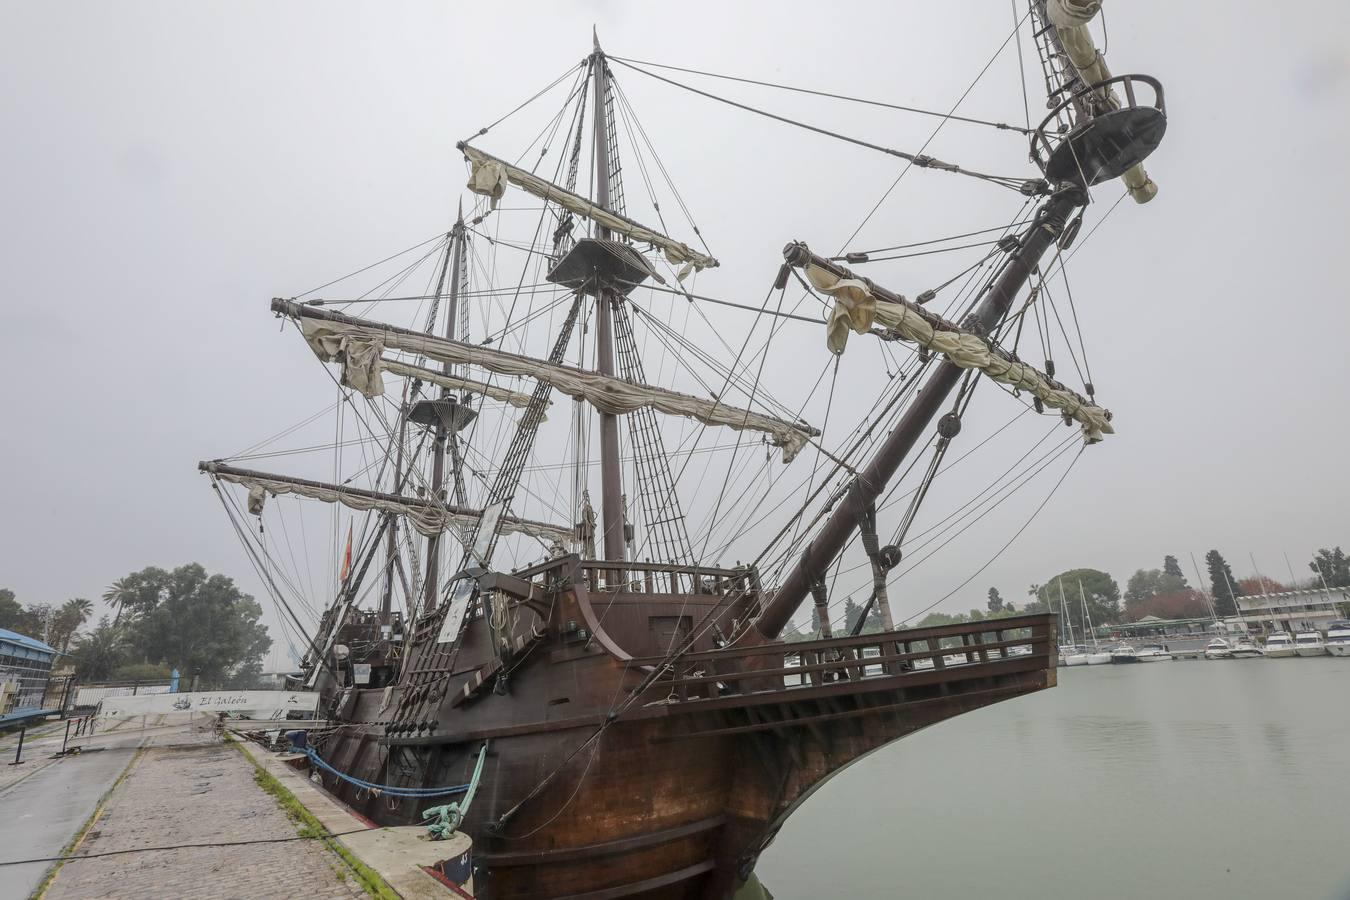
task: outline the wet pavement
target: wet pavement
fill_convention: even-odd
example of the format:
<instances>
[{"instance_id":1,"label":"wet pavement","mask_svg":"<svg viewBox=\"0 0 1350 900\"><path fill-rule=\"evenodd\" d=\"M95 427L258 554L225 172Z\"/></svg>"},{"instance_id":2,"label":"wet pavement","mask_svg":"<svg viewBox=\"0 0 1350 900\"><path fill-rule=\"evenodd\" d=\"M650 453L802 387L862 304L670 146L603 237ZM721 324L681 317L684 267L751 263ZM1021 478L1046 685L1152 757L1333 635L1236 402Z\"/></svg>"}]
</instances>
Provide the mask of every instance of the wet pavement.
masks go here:
<instances>
[{"instance_id":1,"label":"wet pavement","mask_svg":"<svg viewBox=\"0 0 1350 900\"><path fill-rule=\"evenodd\" d=\"M129 734L126 739L113 746L50 762L51 749L34 747L31 758L25 746L25 763L8 769L7 774L35 768L34 773L0 788L0 861L57 856L91 814L99 801L129 764L141 739ZM0 868L0 900L23 900L41 881L52 863L42 862Z\"/></svg>"}]
</instances>

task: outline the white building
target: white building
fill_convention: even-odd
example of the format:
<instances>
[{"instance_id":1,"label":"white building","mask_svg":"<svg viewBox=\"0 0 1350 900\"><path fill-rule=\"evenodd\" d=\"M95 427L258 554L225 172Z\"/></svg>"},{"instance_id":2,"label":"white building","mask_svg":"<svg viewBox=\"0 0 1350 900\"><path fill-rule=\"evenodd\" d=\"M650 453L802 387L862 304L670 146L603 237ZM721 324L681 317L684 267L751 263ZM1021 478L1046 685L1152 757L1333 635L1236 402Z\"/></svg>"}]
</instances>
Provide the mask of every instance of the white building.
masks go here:
<instances>
[{"instance_id":1,"label":"white building","mask_svg":"<svg viewBox=\"0 0 1350 900\"><path fill-rule=\"evenodd\" d=\"M1264 632L1281 631L1292 633L1313 630L1325 630L1328 622L1345 617L1341 608L1350 601L1350 588L1323 589L1316 588L1278 593L1260 594L1236 598L1242 618L1251 629Z\"/></svg>"}]
</instances>

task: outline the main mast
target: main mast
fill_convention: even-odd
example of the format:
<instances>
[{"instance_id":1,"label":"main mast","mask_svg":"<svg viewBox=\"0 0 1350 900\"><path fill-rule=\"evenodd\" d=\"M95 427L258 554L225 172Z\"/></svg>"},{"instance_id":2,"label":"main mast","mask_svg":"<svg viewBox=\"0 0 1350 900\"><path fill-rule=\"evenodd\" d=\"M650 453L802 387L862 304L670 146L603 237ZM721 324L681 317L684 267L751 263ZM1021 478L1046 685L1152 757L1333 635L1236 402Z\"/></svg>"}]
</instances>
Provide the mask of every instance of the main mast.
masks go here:
<instances>
[{"instance_id":1,"label":"main mast","mask_svg":"<svg viewBox=\"0 0 1350 900\"><path fill-rule=\"evenodd\" d=\"M623 511L618 422L616 414L599 411L604 559L612 561L624 561L626 547ZM610 127L607 102L609 73L605 58L596 36L592 59L594 122L593 160L596 172L596 204L603 210L610 211ZM601 280L596 289L596 370L609 377L615 374L612 316L612 305L618 301L613 288ZM598 223L595 230L600 240L611 240L611 229Z\"/></svg>"},{"instance_id":2,"label":"main mast","mask_svg":"<svg viewBox=\"0 0 1350 900\"><path fill-rule=\"evenodd\" d=\"M447 301L445 337L453 341L457 336L458 304L466 229L463 220L461 203L452 231L448 262L450 270L450 286ZM460 485L458 438L453 428L448 428L443 418L438 417L436 422L431 485L432 496L444 505L447 500L444 484L446 447L450 444L458 494L462 492ZM437 534L427 539L427 556L423 611L434 610L437 604L441 536ZM442 401L449 399L452 391L442 385L439 396ZM454 367L448 362L442 362L442 373L451 375ZM457 496L456 501L462 504L465 498ZM444 271L440 282L444 286Z\"/></svg>"}]
</instances>

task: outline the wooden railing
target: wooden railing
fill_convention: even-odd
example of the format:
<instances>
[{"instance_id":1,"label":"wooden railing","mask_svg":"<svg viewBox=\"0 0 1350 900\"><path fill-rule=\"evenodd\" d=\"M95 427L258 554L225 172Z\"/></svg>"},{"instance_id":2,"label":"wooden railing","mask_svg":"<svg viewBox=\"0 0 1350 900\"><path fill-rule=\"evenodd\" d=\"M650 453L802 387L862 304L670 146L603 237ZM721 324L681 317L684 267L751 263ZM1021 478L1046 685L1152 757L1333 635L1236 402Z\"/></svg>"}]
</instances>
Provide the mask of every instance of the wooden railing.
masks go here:
<instances>
[{"instance_id":1,"label":"wooden railing","mask_svg":"<svg viewBox=\"0 0 1350 900\"><path fill-rule=\"evenodd\" d=\"M648 594L694 594L722 596L752 593L759 590L758 572L749 567L727 568L646 562L583 560L579 563L581 580L591 592L622 592ZM546 582L567 564L568 557L544 562L510 573L515 577L525 580Z\"/></svg>"},{"instance_id":2,"label":"wooden railing","mask_svg":"<svg viewBox=\"0 0 1350 900\"><path fill-rule=\"evenodd\" d=\"M838 682L908 675L914 673L962 669L962 674L976 675L972 667L1023 657L1034 666L1052 666L1056 647L1052 614L1037 614L1003 619L782 644L689 653L680 657L670 672L657 683L677 700L718 697L748 692L820 686ZM655 657L633 660L634 665L660 666L667 660Z\"/></svg>"},{"instance_id":3,"label":"wooden railing","mask_svg":"<svg viewBox=\"0 0 1350 900\"><path fill-rule=\"evenodd\" d=\"M620 590L631 593L660 594L678 594L689 593L722 597L732 594L745 595L758 587L757 573L745 568L727 569L714 567L655 563L588 561L582 563L583 579L592 592L611 592Z\"/></svg>"}]
</instances>

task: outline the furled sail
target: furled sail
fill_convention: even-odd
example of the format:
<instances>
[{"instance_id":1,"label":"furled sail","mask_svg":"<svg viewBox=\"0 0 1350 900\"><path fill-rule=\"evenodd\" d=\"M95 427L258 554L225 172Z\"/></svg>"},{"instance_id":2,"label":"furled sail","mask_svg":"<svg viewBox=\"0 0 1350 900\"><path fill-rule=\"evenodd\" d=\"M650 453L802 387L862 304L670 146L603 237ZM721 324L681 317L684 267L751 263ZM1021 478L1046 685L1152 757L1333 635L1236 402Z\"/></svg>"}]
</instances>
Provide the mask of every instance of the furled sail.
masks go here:
<instances>
[{"instance_id":1,"label":"furled sail","mask_svg":"<svg viewBox=\"0 0 1350 900\"><path fill-rule=\"evenodd\" d=\"M707 424L766 433L783 452L783 462L790 462L810 438L820 433L806 423L796 423L722 403L649 385L636 384L603 374L369 321L280 299L273 301L272 310L300 320L303 335L317 355L323 360L340 359L343 366L342 382L369 396L377 396L384 349L402 350L455 365L472 365L500 375L524 377L546 382L571 397L586 401L602 412L619 415L647 406L663 413L691 418Z\"/></svg>"},{"instance_id":2,"label":"furled sail","mask_svg":"<svg viewBox=\"0 0 1350 900\"><path fill-rule=\"evenodd\" d=\"M1112 78L1111 74L1086 25L1100 12L1101 0L1046 0L1046 13L1067 56L1085 85L1093 85ZM1141 164L1136 164L1121 176L1132 198L1138 203L1146 203L1156 195L1158 189ZM1117 108L1120 103L1108 85L1101 92L1101 99L1111 108Z\"/></svg>"},{"instance_id":3,"label":"furled sail","mask_svg":"<svg viewBox=\"0 0 1350 900\"><path fill-rule=\"evenodd\" d=\"M1086 440L1090 443L1100 442L1103 434L1114 433L1109 411L1096 405L1027 364L1017 360L978 335L966 331L898 297L887 299L878 296L870 284L861 279L842 276L818 264L808 262L804 267L806 276L816 289L832 297L835 302L827 322L827 344L832 353L841 353L846 345L848 332L866 333L877 323L904 339L941 353L961 368L981 370L992 379L1030 393L1045 404L1080 423Z\"/></svg>"},{"instance_id":4,"label":"furled sail","mask_svg":"<svg viewBox=\"0 0 1350 900\"><path fill-rule=\"evenodd\" d=\"M369 398L383 395L384 391L381 373L385 371L404 377L416 378L451 389L480 394L522 409L527 407L531 398L528 394L453 375L383 356L383 346L379 341L350 343L345 337L317 327L313 319L302 319L300 324L307 341L316 354L325 362L343 359L351 368L350 377L343 382Z\"/></svg>"},{"instance_id":5,"label":"furled sail","mask_svg":"<svg viewBox=\"0 0 1350 900\"><path fill-rule=\"evenodd\" d=\"M698 270L715 267L719 264L715 258L698 252L686 245L624 216L601 207L587 199L465 143L457 145L471 164L469 189L492 200L494 206L504 193L508 182L539 198L555 203L572 212L633 240L650 244L661 249L670 263Z\"/></svg>"},{"instance_id":6,"label":"furled sail","mask_svg":"<svg viewBox=\"0 0 1350 900\"><path fill-rule=\"evenodd\" d=\"M249 489L248 509L252 514L260 514L267 495L294 494L327 503L338 503L354 510L387 512L403 516L422 536L433 537L451 529L461 531L477 522L482 512L453 506L444 506L426 499L409 497L239 468L216 462L200 462L199 469L223 481L241 485ZM499 527L500 532L522 534L548 541L559 541L570 548L576 543L573 528L502 515Z\"/></svg>"},{"instance_id":7,"label":"furled sail","mask_svg":"<svg viewBox=\"0 0 1350 900\"><path fill-rule=\"evenodd\" d=\"M491 399L507 403L512 406L523 409L530 405L531 395L471 379L451 375L391 358L381 357L378 364L380 369L401 376L420 379L453 390L457 390L484 395Z\"/></svg>"}]
</instances>

